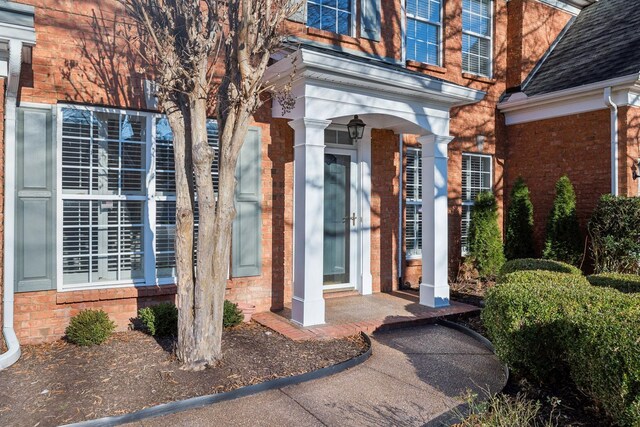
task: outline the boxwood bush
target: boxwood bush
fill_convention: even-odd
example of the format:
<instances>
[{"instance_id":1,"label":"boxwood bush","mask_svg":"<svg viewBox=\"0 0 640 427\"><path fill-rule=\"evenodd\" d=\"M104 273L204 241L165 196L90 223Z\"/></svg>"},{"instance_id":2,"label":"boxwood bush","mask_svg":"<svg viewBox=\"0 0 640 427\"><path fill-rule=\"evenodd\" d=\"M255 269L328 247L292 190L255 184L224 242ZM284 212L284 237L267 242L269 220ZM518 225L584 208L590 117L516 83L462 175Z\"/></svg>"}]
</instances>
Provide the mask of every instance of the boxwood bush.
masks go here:
<instances>
[{"instance_id":1,"label":"boxwood bush","mask_svg":"<svg viewBox=\"0 0 640 427\"><path fill-rule=\"evenodd\" d=\"M177 336L178 330L178 311L176 305L170 302L165 302L152 306L143 308L138 311L138 318L144 328L150 335L163 337L170 336Z\"/></svg>"},{"instance_id":2,"label":"boxwood bush","mask_svg":"<svg viewBox=\"0 0 640 427\"><path fill-rule=\"evenodd\" d=\"M237 304L231 302L225 299L224 306L223 324L224 328L236 326L242 322L244 318L242 311L238 308Z\"/></svg>"},{"instance_id":3,"label":"boxwood bush","mask_svg":"<svg viewBox=\"0 0 640 427\"><path fill-rule=\"evenodd\" d=\"M592 275L587 278L590 283L595 286L613 288L625 293L640 293L640 275L634 274L604 273Z\"/></svg>"},{"instance_id":4,"label":"boxwood bush","mask_svg":"<svg viewBox=\"0 0 640 427\"><path fill-rule=\"evenodd\" d=\"M588 228L591 239L590 247L594 262L594 271L598 273L607 272L640 274L640 198L630 197L616 197L609 195L603 195L591 217Z\"/></svg>"},{"instance_id":5,"label":"boxwood bush","mask_svg":"<svg viewBox=\"0 0 640 427\"><path fill-rule=\"evenodd\" d=\"M540 270L545 271L582 275L581 270L574 266L563 262L543 259L524 258L522 259L517 259L506 262L502 267L499 274L499 281L504 281L505 275L518 271Z\"/></svg>"},{"instance_id":6,"label":"boxwood bush","mask_svg":"<svg viewBox=\"0 0 640 427\"><path fill-rule=\"evenodd\" d=\"M68 326L65 331L67 339L76 345L83 346L99 345L106 341L111 335L115 329L115 323L109 319L108 314L101 310L94 310L88 309L80 311L77 315L72 317Z\"/></svg>"},{"instance_id":7,"label":"boxwood bush","mask_svg":"<svg viewBox=\"0 0 640 427\"><path fill-rule=\"evenodd\" d=\"M471 212L471 220L469 225L468 238L468 243L469 253L468 258L483 279L490 279L495 278L505 261L504 251L501 234L498 223L497 203L495 197L491 192L486 191L478 194L475 200L474 206Z\"/></svg>"},{"instance_id":8,"label":"boxwood bush","mask_svg":"<svg viewBox=\"0 0 640 427\"><path fill-rule=\"evenodd\" d=\"M616 290L591 286L584 277L574 274L537 271L524 271L509 274L504 282L488 291L482 317L500 358L514 370L529 377L548 384L570 379L617 423L624 426L640 426L640 325L640 295L624 295Z\"/></svg>"}]
</instances>

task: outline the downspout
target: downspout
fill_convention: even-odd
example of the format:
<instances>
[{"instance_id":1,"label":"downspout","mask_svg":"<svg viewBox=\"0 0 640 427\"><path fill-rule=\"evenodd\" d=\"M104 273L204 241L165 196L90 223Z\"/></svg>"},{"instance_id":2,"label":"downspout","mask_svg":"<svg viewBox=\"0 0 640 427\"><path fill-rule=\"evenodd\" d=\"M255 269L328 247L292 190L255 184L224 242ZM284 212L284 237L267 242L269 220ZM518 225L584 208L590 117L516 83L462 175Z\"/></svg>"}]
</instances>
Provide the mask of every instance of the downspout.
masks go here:
<instances>
[{"instance_id":1,"label":"downspout","mask_svg":"<svg viewBox=\"0 0 640 427\"><path fill-rule=\"evenodd\" d=\"M618 197L619 193L618 171L619 165L619 152L618 147L619 143L618 126L618 107L614 102L612 98L612 87L608 87L604 89L604 101L611 111L611 126L610 124L611 132L611 194Z\"/></svg>"},{"instance_id":2,"label":"downspout","mask_svg":"<svg viewBox=\"0 0 640 427\"><path fill-rule=\"evenodd\" d=\"M404 158L403 153L403 134L399 134L399 167L398 186L399 190L398 195L399 216L398 229L398 277L399 279L398 288L402 290L404 286L403 263L404 259L403 248L403 217L403 174L404 170L403 165Z\"/></svg>"},{"instance_id":3,"label":"downspout","mask_svg":"<svg viewBox=\"0 0 640 427\"><path fill-rule=\"evenodd\" d=\"M7 368L16 362L21 354L20 345L14 329L14 285L13 250L7 250L14 245L14 224L15 192L15 166L14 162L16 145L16 115L17 97L21 65L22 41L12 39L9 43L9 61L5 100L5 176L4 237L3 265L4 269L3 288L3 336L8 349L5 353L0 355L0 370Z\"/></svg>"}]
</instances>

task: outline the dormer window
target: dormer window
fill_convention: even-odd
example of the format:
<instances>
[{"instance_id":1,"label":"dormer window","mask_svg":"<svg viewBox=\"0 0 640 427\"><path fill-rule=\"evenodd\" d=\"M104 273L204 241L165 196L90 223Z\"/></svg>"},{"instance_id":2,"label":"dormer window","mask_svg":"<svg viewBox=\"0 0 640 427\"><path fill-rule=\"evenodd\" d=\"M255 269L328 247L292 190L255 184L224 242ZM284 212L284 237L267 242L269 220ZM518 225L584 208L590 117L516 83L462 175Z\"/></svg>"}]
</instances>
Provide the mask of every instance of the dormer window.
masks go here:
<instances>
[{"instance_id":1,"label":"dormer window","mask_svg":"<svg viewBox=\"0 0 640 427\"><path fill-rule=\"evenodd\" d=\"M353 13L351 0L307 0L307 26L339 34L348 35L352 35L352 19Z\"/></svg>"},{"instance_id":2,"label":"dormer window","mask_svg":"<svg viewBox=\"0 0 640 427\"><path fill-rule=\"evenodd\" d=\"M441 38L442 18L442 4L441 0L407 0L406 7L407 30L406 37L406 59L435 65L440 65Z\"/></svg>"}]
</instances>

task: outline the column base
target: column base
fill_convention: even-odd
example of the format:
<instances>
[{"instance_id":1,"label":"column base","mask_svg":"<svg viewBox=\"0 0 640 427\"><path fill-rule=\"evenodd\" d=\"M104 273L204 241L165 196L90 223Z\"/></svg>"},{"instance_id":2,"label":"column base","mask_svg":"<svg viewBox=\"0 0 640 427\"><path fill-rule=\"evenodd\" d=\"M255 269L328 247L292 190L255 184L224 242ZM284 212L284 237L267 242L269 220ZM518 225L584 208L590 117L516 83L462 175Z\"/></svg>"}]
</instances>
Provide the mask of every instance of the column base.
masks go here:
<instances>
[{"instance_id":1,"label":"column base","mask_svg":"<svg viewBox=\"0 0 640 427\"><path fill-rule=\"evenodd\" d=\"M325 303L324 299L316 300L312 301L294 297L292 299L292 315L291 320L296 323L304 327L325 324Z\"/></svg>"},{"instance_id":2,"label":"column base","mask_svg":"<svg viewBox=\"0 0 640 427\"><path fill-rule=\"evenodd\" d=\"M446 307L450 305L450 289L448 284L435 286L436 285L422 284L420 286L420 304L428 307L437 308Z\"/></svg>"}]
</instances>

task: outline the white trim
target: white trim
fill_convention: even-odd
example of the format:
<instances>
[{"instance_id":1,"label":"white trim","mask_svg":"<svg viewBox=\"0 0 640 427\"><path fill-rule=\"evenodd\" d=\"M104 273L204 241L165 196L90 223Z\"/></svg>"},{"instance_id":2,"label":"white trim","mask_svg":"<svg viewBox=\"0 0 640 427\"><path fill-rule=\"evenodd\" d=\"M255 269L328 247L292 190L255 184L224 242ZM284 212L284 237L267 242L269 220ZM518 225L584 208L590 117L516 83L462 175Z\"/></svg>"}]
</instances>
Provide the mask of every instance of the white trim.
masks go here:
<instances>
[{"instance_id":1,"label":"white trim","mask_svg":"<svg viewBox=\"0 0 640 427\"><path fill-rule=\"evenodd\" d=\"M574 2L562 0L538 0L539 2L568 13L577 16L580 12L583 6L581 7L575 5Z\"/></svg>"},{"instance_id":2,"label":"white trim","mask_svg":"<svg viewBox=\"0 0 640 427\"><path fill-rule=\"evenodd\" d=\"M512 94L508 100L498 104L498 108L505 114L506 125L511 125L582 113L592 111L603 110L609 107L603 101L602 92L606 87L611 87L613 101L619 106L625 106L629 105L640 106L640 73L629 75L545 94L528 97L522 92Z\"/></svg>"},{"instance_id":3,"label":"white trim","mask_svg":"<svg viewBox=\"0 0 640 427\"><path fill-rule=\"evenodd\" d=\"M5 159L4 180L4 245L3 264L4 268L3 291L3 334L5 342L8 348L6 352L0 355L0 370L9 367L17 361L21 354L20 345L14 330L15 258L14 244L15 244L16 168L15 160L16 154L16 147L17 97L21 67L22 41L18 40L9 40L9 73L6 84L5 109L5 125L4 130L5 138L4 153Z\"/></svg>"}]
</instances>

